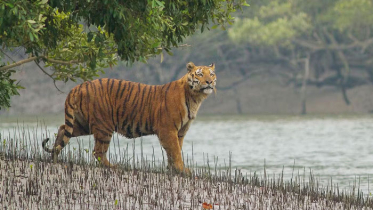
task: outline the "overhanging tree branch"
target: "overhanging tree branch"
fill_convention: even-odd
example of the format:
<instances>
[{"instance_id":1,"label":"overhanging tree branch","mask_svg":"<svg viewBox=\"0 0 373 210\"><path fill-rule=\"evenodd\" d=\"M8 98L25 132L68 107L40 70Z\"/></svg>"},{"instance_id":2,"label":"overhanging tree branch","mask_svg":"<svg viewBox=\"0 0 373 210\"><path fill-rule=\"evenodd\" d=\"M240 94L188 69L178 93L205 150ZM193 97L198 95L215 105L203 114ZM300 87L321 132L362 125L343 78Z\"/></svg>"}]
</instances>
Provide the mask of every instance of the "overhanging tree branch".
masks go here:
<instances>
[{"instance_id":1,"label":"overhanging tree branch","mask_svg":"<svg viewBox=\"0 0 373 210\"><path fill-rule=\"evenodd\" d=\"M24 64L35 60L38 59L43 59L51 63L59 64L64 65L68 65L81 63L81 61L77 60L65 61L61 60L57 60L50 58L46 57L48 56L40 55L42 56L36 56L32 57L16 62L12 64L1 67L0 66L0 71L4 71L10 69Z\"/></svg>"},{"instance_id":2,"label":"overhanging tree branch","mask_svg":"<svg viewBox=\"0 0 373 210\"><path fill-rule=\"evenodd\" d=\"M29 62L33 61L37 59L37 57L32 57L27 59L26 59L16 62L12 64L1 67L0 66L0 71L4 71L15 67L18 66L22 65Z\"/></svg>"},{"instance_id":3,"label":"overhanging tree branch","mask_svg":"<svg viewBox=\"0 0 373 210\"><path fill-rule=\"evenodd\" d=\"M38 64L39 63L35 61L35 64L39 67L41 71L53 80L55 88L61 93L63 93L63 91L62 91L58 88L56 84L56 80L52 77L53 76L49 74Z\"/></svg>"},{"instance_id":4,"label":"overhanging tree branch","mask_svg":"<svg viewBox=\"0 0 373 210\"><path fill-rule=\"evenodd\" d=\"M2 53L7 57L14 62L16 62L14 60L1 49L0 50L1 54Z\"/></svg>"}]
</instances>

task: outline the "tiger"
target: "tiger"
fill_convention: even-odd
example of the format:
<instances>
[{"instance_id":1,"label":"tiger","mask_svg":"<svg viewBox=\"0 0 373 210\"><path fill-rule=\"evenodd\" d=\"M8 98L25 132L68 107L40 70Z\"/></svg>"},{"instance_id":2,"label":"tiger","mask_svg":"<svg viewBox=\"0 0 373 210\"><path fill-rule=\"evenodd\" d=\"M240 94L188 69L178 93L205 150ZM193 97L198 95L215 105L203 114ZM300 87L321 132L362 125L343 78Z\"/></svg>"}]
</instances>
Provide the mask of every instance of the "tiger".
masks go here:
<instances>
[{"instance_id":1,"label":"tiger","mask_svg":"<svg viewBox=\"0 0 373 210\"><path fill-rule=\"evenodd\" d=\"M202 102L214 91L216 94L216 84L215 63L205 66L196 66L192 61L186 64L187 73L179 79L163 85L150 85L118 79L103 78L85 82L74 87L67 96L65 103L65 124L60 125L53 148L46 147L49 138L44 139L42 143L43 150L52 154L52 158L55 162L60 152L69 142L69 138L93 134L95 143L93 154L98 161L109 167L116 167L108 161L106 156L113 133L116 132L128 138L135 138L148 135L157 135L160 143L167 155L168 166L179 172L191 172L184 165L181 152L184 138L191 124L195 119Z\"/></svg>"}]
</instances>

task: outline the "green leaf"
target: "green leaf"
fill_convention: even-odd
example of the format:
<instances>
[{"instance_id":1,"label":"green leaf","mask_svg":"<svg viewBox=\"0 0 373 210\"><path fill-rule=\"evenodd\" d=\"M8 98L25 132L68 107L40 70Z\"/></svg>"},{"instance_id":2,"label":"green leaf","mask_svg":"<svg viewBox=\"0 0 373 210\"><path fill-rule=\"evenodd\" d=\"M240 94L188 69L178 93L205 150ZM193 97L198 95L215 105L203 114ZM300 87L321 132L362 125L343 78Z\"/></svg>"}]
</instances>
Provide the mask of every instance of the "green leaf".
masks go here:
<instances>
[{"instance_id":1,"label":"green leaf","mask_svg":"<svg viewBox=\"0 0 373 210\"><path fill-rule=\"evenodd\" d=\"M13 4L9 3L5 3L5 5L11 8L15 7L14 6Z\"/></svg>"},{"instance_id":2,"label":"green leaf","mask_svg":"<svg viewBox=\"0 0 373 210\"><path fill-rule=\"evenodd\" d=\"M43 0L38 4L46 4L48 1L49 0Z\"/></svg>"},{"instance_id":3,"label":"green leaf","mask_svg":"<svg viewBox=\"0 0 373 210\"><path fill-rule=\"evenodd\" d=\"M29 33L29 37L31 41L34 41L34 37L32 33Z\"/></svg>"},{"instance_id":4,"label":"green leaf","mask_svg":"<svg viewBox=\"0 0 373 210\"><path fill-rule=\"evenodd\" d=\"M250 6L245 0L242 4L242 6L248 6L246 7Z\"/></svg>"}]
</instances>

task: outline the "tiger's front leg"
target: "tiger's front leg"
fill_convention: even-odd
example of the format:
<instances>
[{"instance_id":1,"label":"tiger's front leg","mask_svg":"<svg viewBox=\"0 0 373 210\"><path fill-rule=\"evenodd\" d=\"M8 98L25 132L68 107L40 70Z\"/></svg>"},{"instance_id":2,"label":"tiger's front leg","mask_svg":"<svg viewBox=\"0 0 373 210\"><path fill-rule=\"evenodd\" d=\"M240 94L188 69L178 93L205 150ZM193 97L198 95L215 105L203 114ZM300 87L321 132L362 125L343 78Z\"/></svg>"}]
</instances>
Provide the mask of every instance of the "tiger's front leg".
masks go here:
<instances>
[{"instance_id":1,"label":"tiger's front leg","mask_svg":"<svg viewBox=\"0 0 373 210\"><path fill-rule=\"evenodd\" d=\"M183 163L181 151L181 147L179 143L178 133L176 131L172 132L168 131L162 131L164 132L159 132L158 137L160 142L162 146L166 151L168 160L168 167L172 167L180 173L184 172L190 175L190 171L189 169L184 167L184 163Z\"/></svg>"}]
</instances>

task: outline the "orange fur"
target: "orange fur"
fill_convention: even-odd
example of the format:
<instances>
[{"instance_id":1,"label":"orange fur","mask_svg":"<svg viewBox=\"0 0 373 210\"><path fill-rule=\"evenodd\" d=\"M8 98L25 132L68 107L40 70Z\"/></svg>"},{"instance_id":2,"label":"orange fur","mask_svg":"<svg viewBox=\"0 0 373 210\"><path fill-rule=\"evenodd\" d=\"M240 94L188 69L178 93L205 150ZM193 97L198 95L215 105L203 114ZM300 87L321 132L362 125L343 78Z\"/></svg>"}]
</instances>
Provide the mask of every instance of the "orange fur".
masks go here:
<instances>
[{"instance_id":1,"label":"orange fur","mask_svg":"<svg viewBox=\"0 0 373 210\"><path fill-rule=\"evenodd\" d=\"M54 158L57 158L58 154L69 141L71 137L93 134L95 139L94 154L96 158L100 158L103 164L107 166L112 166L106 157L106 155L113 132L117 132L129 138L134 138L142 136L154 134L158 136L161 144L167 153L169 165L179 171L184 171L184 164L182 160L181 151L184 137L191 123L195 118L202 101L215 89L216 79L213 63L209 66L196 66L192 63L187 64L188 73L178 80L162 85L149 85L128 81L116 79L99 79L85 82L73 88L67 96L65 104L65 124L60 126L53 150L45 146L48 139L43 141L43 147L45 151L52 153Z\"/></svg>"}]
</instances>

